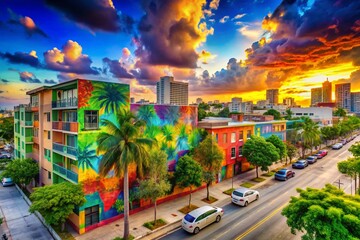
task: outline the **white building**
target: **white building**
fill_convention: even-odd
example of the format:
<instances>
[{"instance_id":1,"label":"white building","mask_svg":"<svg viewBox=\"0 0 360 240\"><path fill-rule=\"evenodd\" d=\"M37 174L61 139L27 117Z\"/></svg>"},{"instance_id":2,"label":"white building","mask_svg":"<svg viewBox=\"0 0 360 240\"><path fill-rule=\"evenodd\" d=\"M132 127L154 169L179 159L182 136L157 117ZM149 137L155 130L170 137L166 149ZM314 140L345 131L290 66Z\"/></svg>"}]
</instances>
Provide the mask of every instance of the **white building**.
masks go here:
<instances>
[{"instance_id":1,"label":"white building","mask_svg":"<svg viewBox=\"0 0 360 240\"><path fill-rule=\"evenodd\" d=\"M241 112L241 108L242 98L236 97L234 97L229 105L229 111L232 112Z\"/></svg>"},{"instance_id":2,"label":"white building","mask_svg":"<svg viewBox=\"0 0 360 240\"><path fill-rule=\"evenodd\" d=\"M293 113L292 117L308 117L314 121L320 123L320 126L323 126L332 125L332 118L333 120L332 112L332 108L326 107L310 107L306 108L290 108Z\"/></svg>"},{"instance_id":3,"label":"white building","mask_svg":"<svg viewBox=\"0 0 360 240\"><path fill-rule=\"evenodd\" d=\"M265 107L269 104L269 100L261 100L257 101L257 102L256 106L259 108L267 108Z\"/></svg>"},{"instance_id":4,"label":"white building","mask_svg":"<svg viewBox=\"0 0 360 240\"><path fill-rule=\"evenodd\" d=\"M157 94L157 103L160 104L183 105L188 105L188 83L186 83L174 81L174 78L170 76L163 76L165 77L161 77L159 83L158 81L156 86Z\"/></svg>"},{"instance_id":5,"label":"white building","mask_svg":"<svg viewBox=\"0 0 360 240\"><path fill-rule=\"evenodd\" d=\"M253 103L252 101L246 101L248 102L243 102L240 104L241 108L240 107L240 112L247 114L248 114L252 113Z\"/></svg>"}]
</instances>

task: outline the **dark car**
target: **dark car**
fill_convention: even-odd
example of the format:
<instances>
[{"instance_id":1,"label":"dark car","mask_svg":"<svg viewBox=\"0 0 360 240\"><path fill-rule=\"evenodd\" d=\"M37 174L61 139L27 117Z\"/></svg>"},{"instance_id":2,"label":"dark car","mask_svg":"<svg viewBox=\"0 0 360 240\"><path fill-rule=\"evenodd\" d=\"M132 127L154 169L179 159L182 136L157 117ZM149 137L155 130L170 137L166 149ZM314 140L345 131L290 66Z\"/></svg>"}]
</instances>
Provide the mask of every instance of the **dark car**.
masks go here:
<instances>
[{"instance_id":1,"label":"dark car","mask_svg":"<svg viewBox=\"0 0 360 240\"><path fill-rule=\"evenodd\" d=\"M316 162L317 161L317 157L315 156L308 156L306 159L309 164L312 164Z\"/></svg>"},{"instance_id":2,"label":"dark car","mask_svg":"<svg viewBox=\"0 0 360 240\"><path fill-rule=\"evenodd\" d=\"M275 173L275 179L280 180L286 180L290 178L295 176L295 172L291 171L293 170L288 170L284 168L280 170Z\"/></svg>"},{"instance_id":3,"label":"dark car","mask_svg":"<svg viewBox=\"0 0 360 240\"><path fill-rule=\"evenodd\" d=\"M347 140L345 139L341 140L340 143L342 143L343 147L346 143L347 145Z\"/></svg>"},{"instance_id":4,"label":"dark car","mask_svg":"<svg viewBox=\"0 0 360 240\"><path fill-rule=\"evenodd\" d=\"M292 164L293 169L294 168L297 168L302 169L308 166L308 164L307 160L298 160L298 161Z\"/></svg>"}]
</instances>

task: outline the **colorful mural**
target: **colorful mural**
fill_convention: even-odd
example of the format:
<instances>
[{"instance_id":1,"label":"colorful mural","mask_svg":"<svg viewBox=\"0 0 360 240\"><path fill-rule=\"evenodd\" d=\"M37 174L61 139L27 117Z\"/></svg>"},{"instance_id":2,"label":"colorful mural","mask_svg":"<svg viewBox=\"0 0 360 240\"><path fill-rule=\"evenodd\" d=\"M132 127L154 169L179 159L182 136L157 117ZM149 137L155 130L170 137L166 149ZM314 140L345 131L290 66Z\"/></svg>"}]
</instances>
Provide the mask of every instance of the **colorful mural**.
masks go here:
<instances>
[{"instance_id":1,"label":"colorful mural","mask_svg":"<svg viewBox=\"0 0 360 240\"><path fill-rule=\"evenodd\" d=\"M116 122L116 113L121 109L129 109L140 119L144 120L146 124L144 131L144 135L150 138L155 139L159 147L168 154L168 163L169 171L174 171L178 159L196 146L197 146L201 139L199 130L196 128L197 122L197 108L188 106L146 105L133 104L130 108L129 99L129 86L121 84L100 82L83 80L78 80L78 99L79 97L78 116L79 127L78 136L78 155L79 183L83 184L83 189L86 196L86 203L79 208L79 231L81 233L105 224L120 217L115 207L116 201L123 202L123 179L119 179L114 176L112 172L106 177L100 177L99 172L99 166L102 156L97 153L97 147L96 140L99 133L106 130L100 122L104 119ZM141 201L135 198L137 183L136 166L132 164L129 168L130 204L131 210L148 205L149 201ZM86 214L90 208L99 209L98 219L94 223L89 220Z\"/></svg>"}]
</instances>

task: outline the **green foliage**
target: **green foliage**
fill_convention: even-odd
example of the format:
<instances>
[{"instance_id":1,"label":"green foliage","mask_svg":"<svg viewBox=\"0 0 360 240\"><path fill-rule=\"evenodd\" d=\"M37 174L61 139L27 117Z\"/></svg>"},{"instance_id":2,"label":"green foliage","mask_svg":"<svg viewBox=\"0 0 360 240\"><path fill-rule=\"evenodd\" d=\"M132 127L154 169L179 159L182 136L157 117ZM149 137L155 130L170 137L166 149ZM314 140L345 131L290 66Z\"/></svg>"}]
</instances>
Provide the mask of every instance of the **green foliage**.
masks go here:
<instances>
[{"instance_id":1,"label":"green foliage","mask_svg":"<svg viewBox=\"0 0 360 240\"><path fill-rule=\"evenodd\" d=\"M345 117L347 114L347 112L342 108L338 108L333 112L333 116Z\"/></svg>"},{"instance_id":2,"label":"green foliage","mask_svg":"<svg viewBox=\"0 0 360 240\"><path fill-rule=\"evenodd\" d=\"M81 185L78 185L67 182L58 184L50 185L34 189L36 190L30 195L30 199L32 203L29 210L32 214L33 213L38 210L43 216L48 224L55 224L53 225L63 224L68 217L73 211L76 206L80 206L84 204L86 200L83 193Z\"/></svg>"},{"instance_id":3,"label":"green foliage","mask_svg":"<svg viewBox=\"0 0 360 240\"><path fill-rule=\"evenodd\" d=\"M228 189L224 191L222 192L227 195L231 195L232 193L235 189L236 188L232 188Z\"/></svg>"},{"instance_id":4,"label":"green foliage","mask_svg":"<svg viewBox=\"0 0 360 240\"><path fill-rule=\"evenodd\" d=\"M296 156L298 149L290 142L286 141L285 143L287 152L286 156L289 157L290 161L290 163L292 159Z\"/></svg>"},{"instance_id":5,"label":"green foliage","mask_svg":"<svg viewBox=\"0 0 360 240\"><path fill-rule=\"evenodd\" d=\"M337 138L339 136L340 130L337 126L325 126L326 127L322 127L320 130L322 138L327 141L329 140L333 140Z\"/></svg>"},{"instance_id":6,"label":"green foliage","mask_svg":"<svg viewBox=\"0 0 360 240\"><path fill-rule=\"evenodd\" d=\"M286 113L285 117L283 117L287 120L291 120L292 118L293 113L290 108L288 108L285 113Z\"/></svg>"},{"instance_id":7,"label":"green foliage","mask_svg":"<svg viewBox=\"0 0 360 240\"><path fill-rule=\"evenodd\" d=\"M91 95L90 102L92 106L97 106L105 110L105 113L115 113L125 106L129 101L128 97L129 89L127 86L114 83L107 83L93 82L94 90Z\"/></svg>"},{"instance_id":8,"label":"green foliage","mask_svg":"<svg viewBox=\"0 0 360 240\"><path fill-rule=\"evenodd\" d=\"M275 135L272 135L266 139L266 141L271 143L275 146L278 151L280 159L281 159L287 155L287 152L286 145L279 137Z\"/></svg>"},{"instance_id":9,"label":"green foliage","mask_svg":"<svg viewBox=\"0 0 360 240\"><path fill-rule=\"evenodd\" d=\"M320 143L320 132L318 124L309 118L304 118L303 122L298 125L301 129L299 132L299 138L301 142L302 148L302 157L304 157L305 151L305 149L309 148L311 149L315 146Z\"/></svg>"},{"instance_id":10,"label":"green foliage","mask_svg":"<svg viewBox=\"0 0 360 240\"><path fill-rule=\"evenodd\" d=\"M85 143L84 145L80 144L79 143L78 162L78 166L84 170L85 170L91 167L94 171L96 168L93 164L95 160L97 160L98 157L96 155L96 150L92 149L92 147L93 143Z\"/></svg>"},{"instance_id":11,"label":"green foliage","mask_svg":"<svg viewBox=\"0 0 360 240\"><path fill-rule=\"evenodd\" d=\"M346 195L344 192L329 184L328 184L322 189L317 189L307 188L306 190L298 189L296 190L300 193L300 197L291 197L290 204L283 209L282 213L287 219L288 226L291 227L291 231L294 235L296 231L306 232L302 239L360 239L360 198L357 196Z\"/></svg>"},{"instance_id":12,"label":"green foliage","mask_svg":"<svg viewBox=\"0 0 360 240\"><path fill-rule=\"evenodd\" d=\"M221 117L229 117L230 112L228 107L226 107L218 113L218 116Z\"/></svg>"},{"instance_id":13,"label":"green foliage","mask_svg":"<svg viewBox=\"0 0 360 240\"><path fill-rule=\"evenodd\" d=\"M30 183L33 178L39 174L39 168L37 163L31 159L15 159L7 164L3 173L2 172L2 176L11 177L15 183L19 184L23 187L24 187Z\"/></svg>"},{"instance_id":14,"label":"green foliage","mask_svg":"<svg viewBox=\"0 0 360 240\"><path fill-rule=\"evenodd\" d=\"M264 115L270 115L274 116L274 120L279 120L281 119L281 115L280 112L276 111L278 110L272 109L270 109L263 114Z\"/></svg>"},{"instance_id":15,"label":"green foliage","mask_svg":"<svg viewBox=\"0 0 360 240\"><path fill-rule=\"evenodd\" d=\"M338 162L337 167L338 165L338 169L341 173L349 175L351 177L356 177L357 174L360 174L360 159L359 157L356 157L352 158L348 158L348 159L344 161Z\"/></svg>"},{"instance_id":16,"label":"green foliage","mask_svg":"<svg viewBox=\"0 0 360 240\"><path fill-rule=\"evenodd\" d=\"M354 144L349 148L349 151L354 155L352 156L359 157L360 157L360 142L358 142Z\"/></svg>"},{"instance_id":17,"label":"green foliage","mask_svg":"<svg viewBox=\"0 0 360 240\"><path fill-rule=\"evenodd\" d=\"M248 162L255 166L256 166L256 173L258 178L258 167L260 167L262 171L268 171L268 167L272 165L272 163L278 160L279 156L278 152L276 148L272 143L266 142L264 138L253 135L252 135L250 139L247 140L243 147L243 155L247 158Z\"/></svg>"},{"instance_id":18,"label":"green foliage","mask_svg":"<svg viewBox=\"0 0 360 240\"><path fill-rule=\"evenodd\" d=\"M9 141L14 138L14 118L12 117L8 117L10 118L4 118L0 119L0 137L1 137Z\"/></svg>"},{"instance_id":19,"label":"green foliage","mask_svg":"<svg viewBox=\"0 0 360 240\"><path fill-rule=\"evenodd\" d=\"M153 221L144 223L143 226L151 230L153 230L162 226L166 225L166 222L162 219L157 219L154 223Z\"/></svg>"},{"instance_id":20,"label":"green foliage","mask_svg":"<svg viewBox=\"0 0 360 240\"><path fill-rule=\"evenodd\" d=\"M239 185L246 188L250 188L254 186L254 184L249 182L245 182Z\"/></svg>"},{"instance_id":21,"label":"green foliage","mask_svg":"<svg viewBox=\"0 0 360 240\"><path fill-rule=\"evenodd\" d=\"M124 211L124 201L121 199L117 199L114 205L115 205L115 209L116 209L118 213L123 213Z\"/></svg>"}]
</instances>

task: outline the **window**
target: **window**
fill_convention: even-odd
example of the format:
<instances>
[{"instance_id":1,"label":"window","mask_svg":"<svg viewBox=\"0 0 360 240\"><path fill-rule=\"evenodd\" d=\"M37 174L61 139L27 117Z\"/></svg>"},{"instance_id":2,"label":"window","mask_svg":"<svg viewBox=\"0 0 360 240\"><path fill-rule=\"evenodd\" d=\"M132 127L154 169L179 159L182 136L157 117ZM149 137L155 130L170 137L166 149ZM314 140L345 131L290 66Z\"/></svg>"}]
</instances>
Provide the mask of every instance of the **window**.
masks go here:
<instances>
[{"instance_id":1,"label":"window","mask_svg":"<svg viewBox=\"0 0 360 240\"><path fill-rule=\"evenodd\" d=\"M216 132L215 139L216 137L216 141L218 144L218 134Z\"/></svg>"},{"instance_id":2,"label":"window","mask_svg":"<svg viewBox=\"0 0 360 240\"><path fill-rule=\"evenodd\" d=\"M235 158L236 152L235 148L231 148L231 158Z\"/></svg>"},{"instance_id":3,"label":"window","mask_svg":"<svg viewBox=\"0 0 360 240\"><path fill-rule=\"evenodd\" d=\"M48 139L51 139L51 132L49 130L47 134Z\"/></svg>"},{"instance_id":4,"label":"window","mask_svg":"<svg viewBox=\"0 0 360 240\"><path fill-rule=\"evenodd\" d=\"M21 127L21 135L24 136L24 127Z\"/></svg>"},{"instance_id":5,"label":"window","mask_svg":"<svg viewBox=\"0 0 360 240\"><path fill-rule=\"evenodd\" d=\"M231 134L231 143L234 143L236 140L236 133L234 132L232 133Z\"/></svg>"},{"instance_id":6,"label":"window","mask_svg":"<svg viewBox=\"0 0 360 240\"><path fill-rule=\"evenodd\" d=\"M46 160L51 161L51 151L48 149L44 148L44 153L45 159L48 159Z\"/></svg>"},{"instance_id":7,"label":"window","mask_svg":"<svg viewBox=\"0 0 360 240\"><path fill-rule=\"evenodd\" d=\"M97 205L92 207L86 208L85 209L85 226L90 226L95 224L99 222L99 206Z\"/></svg>"},{"instance_id":8,"label":"window","mask_svg":"<svg viewBox=\"0 0 360 240\"><path fill-rule=\"evenodd\" d=\"M309 113L310 116L313 116L315 114L313 113Z\"/></svg>"},{"instance_id":9,"label":"window","mask_svg":"<svg viewBox=\"0 0 360 240\"><path fill-rule=\"evenodd\" d=\"M243 153L242 152L243 146L239 146L239 156L242 156Z\"/></svg>"},{"instance_id":10,"label":"window","mask_svg":"<svg viewBox=\"0 0 360 240\"><path fill-rule=\"evenodd\" d=\"M302 114L305 116L306 116L309 114L307 113Z\"/></svg>"},{"instance_id":11,"label":"window","mask_svg":"<svg viewBox=\"0 0 360 240\"><path fill-rule=\"evenodd\" d=\"M243 141L243 131L240 131L239 134L239 141Z\"/></svg>"},{"instance_id":12,"label":"window","mask_svg":"<svg viewBox=\"0 0 360 240\"><path fill-rule=\"evenodd\" d=\"M227 143L227 133L224 133L223 136L223 142L226 143Z\"/></svg>"},{"instance_id":13,"label":"window","mask_svg":"<svg viewBox=\"0 0 360 240\"><path fill-rule=\"evenodd\" d=\"M39 115L36 111L36 113L34 113L34 121L39 121Z\"/></svg>"},{"instance_id":14,"label":"window","mask_svg":"<svg viewBox=\"0 0 360 240\"><path fill-rule=\"evenodd\" d=\"M47 122L50 122L51 121L50 116L50 112L47 112L45 113Z\"/></svg>"},{"instance_id":15,"label":"window","mask_svg":"<svg viewBox=\"0 0 360 240\"><path fill-rule=\"evenodd\" d=\"M22 142L22 149L24 149L24 142Z\"/></svg>"},{"instance_id":16,"label":"window","mask_svg":"<svg viewBox=\"0 0 360 240\"><path fill-rule=\"evenodd\" d=\"M249 139L251 136L251 130L247 130L247 138Z\"/></svg>"},{"instance_id":17,"label":"window","mask_svg":"<svg viewBox=\"0 0 360 240\"><path fill-rule=\"evenodd\" d=\"M295 113L295 115L300 116L302 116L302 113Z\"/></svg>"},{"instance_id":18,"label":"window","mask_svg":"<svg viewBox=\"0 0 360 240\"><path fill-rule=\"evenodd\" d=\"M98 129L98 111L88 110L86 110L84 116L85 114L84 125L85 129Z\"/></svg>"},{"instance_id":19,"label":"window","mask_svg":"<svg viewBox=\"0 0 360 240\"><path fill-rule=\"evenodd\" d=\"M48 172L48 179L51 179L51 172Z\"/></svg>"},{"instance_id":20,"label":"window","mask_svg":"<svg viewBox=\"0 0 360 240\"><path fill-rule=\"evenodd\" d=\"M25 113L21 112L21 121L25 120L24 119L24 114Z\"/></svg>"}]
</instances>

